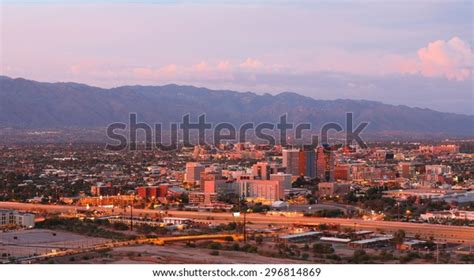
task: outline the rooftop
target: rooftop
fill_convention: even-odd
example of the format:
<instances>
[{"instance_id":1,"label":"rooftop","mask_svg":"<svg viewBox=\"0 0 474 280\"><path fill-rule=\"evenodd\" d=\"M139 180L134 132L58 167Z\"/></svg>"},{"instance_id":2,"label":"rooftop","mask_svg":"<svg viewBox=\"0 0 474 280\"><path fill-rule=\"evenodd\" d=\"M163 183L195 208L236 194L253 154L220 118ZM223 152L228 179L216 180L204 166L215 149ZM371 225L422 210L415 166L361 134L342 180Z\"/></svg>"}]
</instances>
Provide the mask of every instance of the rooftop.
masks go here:
<instances>
[{"instance_id":1,"label":"rooftop","mask_svg":"<svg viewBox=\"0 0 474 280\"><path fill-rule=\"evenodd\" d=\"M311 232L307 232L295 234L292 234L279 237L282 239L288 239L304 237L315 236L323 234L321 233L323 232L318 232L315 231Z\"/></svg>"}]
</instances>

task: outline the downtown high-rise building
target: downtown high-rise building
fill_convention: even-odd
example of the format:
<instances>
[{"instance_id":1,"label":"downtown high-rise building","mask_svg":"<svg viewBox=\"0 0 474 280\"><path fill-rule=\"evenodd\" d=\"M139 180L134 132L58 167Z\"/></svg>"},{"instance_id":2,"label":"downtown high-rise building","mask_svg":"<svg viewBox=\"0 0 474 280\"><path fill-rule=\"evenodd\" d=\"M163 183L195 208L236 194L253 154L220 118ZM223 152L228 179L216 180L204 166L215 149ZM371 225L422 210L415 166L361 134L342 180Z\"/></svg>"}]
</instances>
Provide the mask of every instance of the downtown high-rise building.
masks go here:
<instances>
[{"instance_id":1,"label":"downtown high-rise building","mask_svg":"<svg viewBox=\"0 0 474 280\"><path fill-rule=\"evenodd\" d=\"M282 151L283 159L283 165L286 169L286 173L290 174L294 176L304 176L312 178L316 177L316 158L314 150L286 149Z\"/></svg>"},{"instance_id":2,"label":"downtown high-rise building","mask_svg":"<svg viewBox=\"0 0 474 280\"><path fill-rule=\"evenodd\" d=\"M300 175L299 170L299 150L297 149L284 149L282 152L283 160L282 158L282 163L283 167L285 167L287 175L288 174L290 174L294 176L298 176Z\"/></svg>"},{"instance_id":3,"label":"downtown high-rise building","mask_svg":"<svg viewBox=\"0 0 474 280\"><path fill-rule=\"evenodd\" d=\"M205 166L199 163L195 162L187 162L186 165L185 182L191 184L200 184L200 180L201 172L205 171Z\"/></svg>"},{"instance_id":4,"label":"downtown high-rise building","mask_svg":"<svg viewBox=\"0 0 474 280\"><path fill-rule=\"evenodd\" d=\"M299 153L299 173L300 175L312 178L316 177L316 155L314 150L300 150Z\"/></svg>"},{"instance_id":5,"label":"downtown high-rise building","mask_svg":"<svg viewBox=\"0 0 474 280\"><path fill-rule=\"evenodd\" d=\"M318 147L317 149L316 156L316 160L317 164L316 168L317 178L321 181L326 182L330 182L334 181L335 154L334 153L330 148L324 147Z\"/></svg>"}]
</instances>

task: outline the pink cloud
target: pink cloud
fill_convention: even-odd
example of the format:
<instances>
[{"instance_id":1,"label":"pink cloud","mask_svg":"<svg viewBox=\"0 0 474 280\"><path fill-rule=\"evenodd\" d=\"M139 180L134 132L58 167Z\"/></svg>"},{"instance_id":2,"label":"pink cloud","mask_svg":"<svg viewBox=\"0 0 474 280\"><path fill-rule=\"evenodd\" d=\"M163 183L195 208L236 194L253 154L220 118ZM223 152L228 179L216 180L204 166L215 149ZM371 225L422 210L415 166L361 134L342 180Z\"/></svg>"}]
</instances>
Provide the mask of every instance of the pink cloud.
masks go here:
<instances>
[{"instance_id":1,"label":"pink cloud","mask_svg":"<svg viewBox=\"0 0 474 280\"><path fill-rule=\"evenodd\" d=\"M204 72L209 70L209 68L208 64L204 61L201 62L193 66L193 69L199 72Z\"/></svg>"},{"instance_id":2,"label":"pink cloud","mask_svg":"<svg viewBox=\"0 0 474 280\"><path fill-rule=\"evenodd\" d=\"M134 68L131 70L135 77L142 79L156 79L161 77L165 77L167 78L175 76L178 74L178 66L174 64L170 64L159 68L147 67L140 67Z\"/></svg>"},{"instance_id":3,"label":"pink cloud","mask_svg":"<svg viewBox=\"0 0 474 280\"><path fill-rule=\"evenodd\" d=\"M177 74L178 70L178 69L177 65L173 64L170 64L163 67L162 67L158 70L158 74L161 75L172 76Z\"/></svg>"},{"instance_id":4,"label":"pink cloud","mask_svg":"<svg viewBox=\"0 0 474 280\"><path fill-rule=\"evenodd\" d=\"M90 72L94 71L98 68L100 63L98 61L89 59L88 60L84 60L69 67L71 68L69 69L71 73L76 75L78 74Z\"/></svg>"},{"instance_id":5,"label":"pink cloud","mask_svg":"<svg viewBox=\"0 0 474 280\"><path fill-rule=\"evenodd\" d=\"M244 62L240 64L240 67L246 69L258 69L263 67L264 65L262 62L257 59L247 58Z\"/></svg>"},{"instance_id":6,"label":"pink cloud","mask_svg":"<svg viewBox=\"0 0 474 280\"><path fill-rule=\"evenodd\" d=\"M423 48L418 51L418 56L421 62L421 73L426 76L445 76L449 79L464 80L471 75L471 69L473 61L473 55L471 47L468 44L457 37L454 37L448 41L439 40L429 43L427 47Z\"/></svg>"},{"instance_id":7,"label":"pink cloud","mask_svg":"<svg viewBox=\"0 0 474 280\"><path fill-rule=\"evenodd\" d=\"M410 58L400 55L388 55L381 59L387 61L386 65L389 70L388 72L399 72L403 73L414 74L419 73L420 66L420 62L415 58Z\"/></svg>"},{"instance_id":8,"label":"pink cloud","mask_svg":"<svg viewBox=\"0 0 474 280\"><path fill-rule=\"evenodd\" d=\"M138 77L145 78L149 78L154 76L154 71L152 69L144 67L138 67L140 68L135 68L132 70L134 75Z\"/></svg>"},{"instance_id":9,"label":"pink cloud","mask_svg":"<svg viewBox=\"0 0 474 280\"><path fill-rule=\"evenodd\" d=\"M403 73L419 73L427 77L446 77L447 79L460 81L468 79L472 73L472 65L474 61L474 56L470 45L457 37L454 37L448 41L440 40L431 42L425 47L418 50L416 58L411 59L398 56L396 57L394 65L396 69Z\"/></svg>"},{"instance_id":10,"label":"pink cloud","mask_svg":"<svg viewBox=\"0 0 474 280\"><path fill-rule=\"evenodd\" d=\"M219 61L217 65L217 69L221 71L226 71L230 69L230 62L226 60L224 61Z\"/></svg>"}]
</instances>

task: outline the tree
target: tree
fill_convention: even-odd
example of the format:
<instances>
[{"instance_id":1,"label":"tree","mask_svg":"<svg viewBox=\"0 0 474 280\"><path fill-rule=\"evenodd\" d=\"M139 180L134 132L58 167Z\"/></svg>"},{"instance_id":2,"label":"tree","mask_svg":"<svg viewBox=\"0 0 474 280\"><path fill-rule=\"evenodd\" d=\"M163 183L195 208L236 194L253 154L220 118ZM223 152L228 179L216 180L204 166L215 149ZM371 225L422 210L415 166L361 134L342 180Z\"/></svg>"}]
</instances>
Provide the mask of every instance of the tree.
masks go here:
<instances>
[{"instance_id":1,"label":"tree","mask_svg":"<svg viewBox=\"0 0 474 280\"><path fill-rule=\"evenodd\" d=\"M16 181L16 174L13 172L9 172L6 177L8 183L12 183Z\"/></svg>"},{"instance_id":2,"label":"tree","mask_svg":"<svg viewBox=\"0 0 474 280\"><path fill-rule=\"evenodd\" d=\"M316 254L329 254L334 253L334 249L331 244L319 243L314 243L313 246L313 252Z\"/></svg>"},{"instance_id":3,"label":"tree","mask_svg":"<svg viewBox=\"0 0 474 280\"><path fill-rule=\"evenodd\" d=\"M356 251L355 249L352 259L351 263L366 263L370 260L370 256L367 254L365 250L357 249Z\"/></svg>"},{"instance_id":4,"label":"tree","mask_svg":"<svg viewBox=\"0 0 474 280\"><path fill-rule=\"evenodd\" d=\"M217 250L222 249L222 244L215 242L211 242L213 243L209 243L207 247L209 249Z\"/></svg>"},{"instance_id":5,"label":"tree","mask_svg":"<svg viewBox=\"0 0 474 280\"><path fill-rule=\"evenodd\" d=\"M179 198L180 198L180 201L184 204L185 204L189 203L189 199L187 194L186 193L182 193Z\"/></svg>"},{"instance_id":6,"label":"tree","mask_svg":"<svg viewBox=\"0 0 474 280\"><path fill-rule=\"evenodd\" d=\"M302 176L298 177L292 184L292 187L295 188L301 187L302 186L307 183L305 179L304 180L304 176Z\"/></svg>"},{"instance_id":7,"label":"tree","mask_svg":"<svg viewBox=\"0 0 474 280\"><path fill-rule=\"evenodd\" d=\"M350 191L350 192L346 194L344 198L345 202L347 202L349 204L353 204L357 203L358 199L354 191Z\"/></svg>"},{"instance_id":8,"label":"tree","mask_svg":"<svg viewBox=\"0 0 474 280\"><path fill-rule=\"evenodd\" d=\"M406 235L406 234L404 230L398 230L398 231L394 233L393 238L394 236L393 241L393 242L398 245L402 244Z\"/></svg>"}]
</instances>

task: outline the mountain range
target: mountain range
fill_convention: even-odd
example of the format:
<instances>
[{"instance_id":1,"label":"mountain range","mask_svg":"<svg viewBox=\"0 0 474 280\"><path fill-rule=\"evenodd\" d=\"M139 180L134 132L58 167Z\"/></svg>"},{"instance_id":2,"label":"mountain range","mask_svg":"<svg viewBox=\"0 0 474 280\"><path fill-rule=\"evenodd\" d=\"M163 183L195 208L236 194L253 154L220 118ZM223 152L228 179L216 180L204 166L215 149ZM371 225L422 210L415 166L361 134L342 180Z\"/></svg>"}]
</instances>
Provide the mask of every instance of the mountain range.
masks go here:
<instances>
[{"instance_id":1,"label":"mountain range","mask_svg":"<svg viewBox=\"0 0 474 280\"><path fill-rule=\"evenodd\" d=\"M184 114L190 113L192 122L196 121L198 115L205 113L207 122L229 122L237 125L247 122L259 123L265 121L276 123L282 114L288 114L288 120L295 123L310 122L316 129L328 122L345 123L345 112L354 112L354 125L360 122L369 122L367 132L380 133L394 132L409 133L436 133L457 136L474 136L474 116L440 112L428 109L416 108L400 105L396 106L373 101L341 99L331 100L319 100L286 91L275 95L225 90L212 90L205 88L172 84L161 86L124 86L107 89L76 83L47 83L18 78L0 76L0 128L21 128L36 129L59 128L100 128L117 121L128 122L129 113L136 112L139 120L150 124L179 122Z\"/></svg>"}]
</instances>

